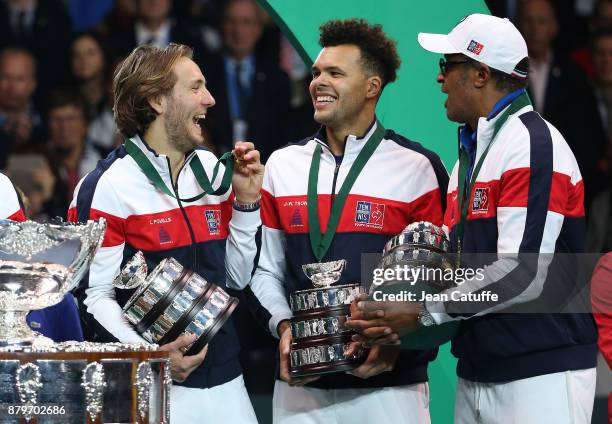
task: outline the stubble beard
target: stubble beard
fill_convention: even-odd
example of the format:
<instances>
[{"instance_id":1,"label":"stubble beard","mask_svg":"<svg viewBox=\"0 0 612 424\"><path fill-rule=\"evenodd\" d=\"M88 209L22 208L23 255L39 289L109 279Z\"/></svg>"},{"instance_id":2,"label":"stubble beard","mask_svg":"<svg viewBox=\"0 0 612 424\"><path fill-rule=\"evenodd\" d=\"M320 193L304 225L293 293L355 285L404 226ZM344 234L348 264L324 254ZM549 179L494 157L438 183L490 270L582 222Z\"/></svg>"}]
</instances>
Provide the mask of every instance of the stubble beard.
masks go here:
<instances>
[{"instance_id":1,"label":"stubble beard","mask_svg":"<svg viewBox=\"0 0 612 424\"><path fill-rule=\"evenodd\" d=\"M174 102L169 102L168 115L164 124L169 143L176 149L181 152L186 153L196 148L200 143L192 139L188 129L185 124L189 118L187 114L182 114Z\"/></svg>"}]
</instances>

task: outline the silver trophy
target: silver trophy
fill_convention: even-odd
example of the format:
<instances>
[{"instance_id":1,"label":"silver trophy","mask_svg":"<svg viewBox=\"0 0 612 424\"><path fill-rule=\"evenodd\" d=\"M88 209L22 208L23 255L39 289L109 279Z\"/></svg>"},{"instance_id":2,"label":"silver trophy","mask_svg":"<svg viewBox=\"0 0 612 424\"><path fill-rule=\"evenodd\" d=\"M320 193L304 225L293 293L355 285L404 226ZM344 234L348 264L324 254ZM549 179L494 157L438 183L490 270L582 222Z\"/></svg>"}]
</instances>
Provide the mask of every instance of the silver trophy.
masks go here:
<instances>
[{"instance_id":1,"label":"silver trophy","mask_svg":"<svg viewBox=\"0 0 612 424\"><path fill-rule=\"evenodd\" d=\"M290 304L293 314L291 320L292 344L290 353L291 367L291 375L295 377L343 371L353 369L360 365L365 358L363 349L349 355L347 350L354 332L346 328L344 324L350 316L350 304L364 289L360 283L332 286L340 277L346 265L346 260L339 260L330 262L307 264L301 268L316 288L294 292L290 296Z\"/></svg>"},{"instance_id":2,"label":"silver trophy","mask_svg":"<svg viewBox=\"0 0 612 424\"><path fill-rule=\"evenodd\" d=\"M188 355L197 354L212 338L229 318L238 303L238 299L230 296L221 288L209 282L199 275L184 267L173 258L163 259L147 277L147 264L142 252L137 252L125 265L114 281L114 286L121 289L131 289L138 288L125 305L123 309L124 316L146 341L162 345L173 341L182 334L194 334L197 340L182 350Z\"/></svg>"},{"instance_id":3,"label":"silver trophy","mask_svg":"<svg viewBox=\"0 0 612 424\"><path fill-rule=\"evenodd\" d=\"M166 424L170 422L170 411L169 396L172 384L170 363L167 352L160 351L156 345L144 344L65 342L46 346L32 346L13 345L0 347L0 379L4 382L0 386L0 423L21 423L20 416L29 422L34 418L43 423L111 423ZM10 413L10 405L22 405L23 411Z\"/></svg>"},{"instance_id":4,"label":"silver trophy","mask_svg":"<svg viewBox=\"0 0 612 424\"><path fill-rule=\"evenodd\" d=\"M29 311L48 307L59 303L67 292L74 288L87 270L92 259L104 236L107 222L103 219L82 224L61 223L55 224L41 224L30 221L20 223L6 220L0 221L0 346L15 345L50 344L51 340L30 329L26 321L26 317Z\"/></svg>"},{"instance_id":5,"label":"silver trophy","mask_svg":"<svg viewBox=\"0 0 612 424\"><path fill-rule=\"evenodd\" d=\"M370 296L376 298L373 294L377 291L385 294L401 294L410 293L415 301L419 301L428 295L435 294L452 288L456 286L453 279L448 277L453 275L454 262L448 255L449 241L443 229L429 222L421 221L409 224L404 230L386 243L383 252L383 257L379 267L385 269L402 269L403 273L395 273L413 278L406 280L387 280L381 285L372 285L369 292ZM458 329L458 322L451 322L446 324L423 327L410 335L402 337L402 344L403 348L426 349L435 347L451 339Z\"/></svg>"}]
</instances>

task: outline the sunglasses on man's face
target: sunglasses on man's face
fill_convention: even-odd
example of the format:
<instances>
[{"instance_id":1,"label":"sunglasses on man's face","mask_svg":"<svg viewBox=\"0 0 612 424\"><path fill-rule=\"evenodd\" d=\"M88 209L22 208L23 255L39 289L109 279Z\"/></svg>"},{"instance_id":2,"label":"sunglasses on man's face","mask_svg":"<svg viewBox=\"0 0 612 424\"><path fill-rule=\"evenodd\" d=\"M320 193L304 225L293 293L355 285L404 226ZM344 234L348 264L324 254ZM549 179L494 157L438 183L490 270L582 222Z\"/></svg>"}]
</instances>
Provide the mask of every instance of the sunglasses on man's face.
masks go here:
<instances>
[{"instance_id":1,"label":"sunglasses on man's face","mask_svg":"<svg viewBox=\"0 0 612 424\"><path fill-rule=\"evenodd\" d=\"M440 73L444 76L446 76L452 66L460 64L463 64L471 62L471 60L451 61L441 58L439 62Z\"/></svg>"}]
</instances>

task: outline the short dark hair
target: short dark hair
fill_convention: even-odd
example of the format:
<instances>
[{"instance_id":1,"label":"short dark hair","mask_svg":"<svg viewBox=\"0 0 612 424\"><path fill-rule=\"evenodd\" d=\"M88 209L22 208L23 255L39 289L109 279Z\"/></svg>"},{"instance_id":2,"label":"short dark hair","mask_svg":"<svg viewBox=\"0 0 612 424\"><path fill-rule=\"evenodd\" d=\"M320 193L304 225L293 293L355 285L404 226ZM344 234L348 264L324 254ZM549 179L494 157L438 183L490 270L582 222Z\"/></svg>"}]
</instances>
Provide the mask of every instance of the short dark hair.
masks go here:
<instances>
[{"instance_id":1,"label":"short dark hair","mask_svg":"<svg viewBox=\"0 0 612 424\"><path fill-rule=\"evenodd\" d=\"M69 88L57 88L50 92L47 98L45 111L48 118L49 114L56 109L68 106L73 106L81 112L83 118L87 123L87 110L85 101L80 94L73 89Z\"/></svg>"},{"instance_id":2,"label":"short dark hair","mask_svg":"<svg viewBox=\"0 0 612 424\"><path fill-rule=\"evenodd\" d=\"M490 68L496 85L497 90L508 93L520 89L528 88L528 78L519 78L493 68ZM529 71L529 59L526 57L517 64L515 68L516 69L521 71L528 75Z\"/></svg>"},{"instance_id":3,"label":"short dark hair","mask_svg":"<svg viewBox=\"0 0 612 424\"><path fill-rule=\"evenodd\" d=\"M368 71L378 75L382 78L382 86L395 81L397 77L397 71L401 65L401 61L397 52L396 42L388 37L384 32L380 24L371 25L364 19L348 19L346 20L332 20L321 25L319 44L323 47L332 47L346 44L355 45L360 49L363 65Z\"/></svg>"}]
</instances>

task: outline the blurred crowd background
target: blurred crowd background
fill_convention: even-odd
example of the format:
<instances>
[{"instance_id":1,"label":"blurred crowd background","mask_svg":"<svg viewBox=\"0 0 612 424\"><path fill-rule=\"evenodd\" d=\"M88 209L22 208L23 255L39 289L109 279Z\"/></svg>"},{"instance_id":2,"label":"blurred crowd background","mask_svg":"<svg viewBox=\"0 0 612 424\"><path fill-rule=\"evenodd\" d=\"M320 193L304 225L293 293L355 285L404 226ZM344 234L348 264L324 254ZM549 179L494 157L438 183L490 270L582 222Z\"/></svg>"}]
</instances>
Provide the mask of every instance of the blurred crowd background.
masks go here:
<instances>
[{"instance_id":1,"label":"blurred crowd background","mask_svg":"<svg viewBox=\"0 0 612 424\"><path fill-rule=\"evenodd\" d=\"M150 44L162 47L173 41L192 46L217 104L208 113L205 125L207 147L219 154L229 150L237 139L253 140L265 161L273 150L316 132L308 89L310 72L285 36L255 0L0 0L0 168L25 195L28 218L43 222L55 216L65 216L76 184L98 161L123 141L113 122L111 84L114 67L137 45ZM585 183L585 202L588 219L588 252L612 251L612 0L486 0L493 15L510 17L527 40L531 63L529 91L536 110L560 130L576 155ZM236 314L242 339L246 383L252 396L271 393L277 342L255 325L243 307Z\"/></svg>"}]
</instances>

